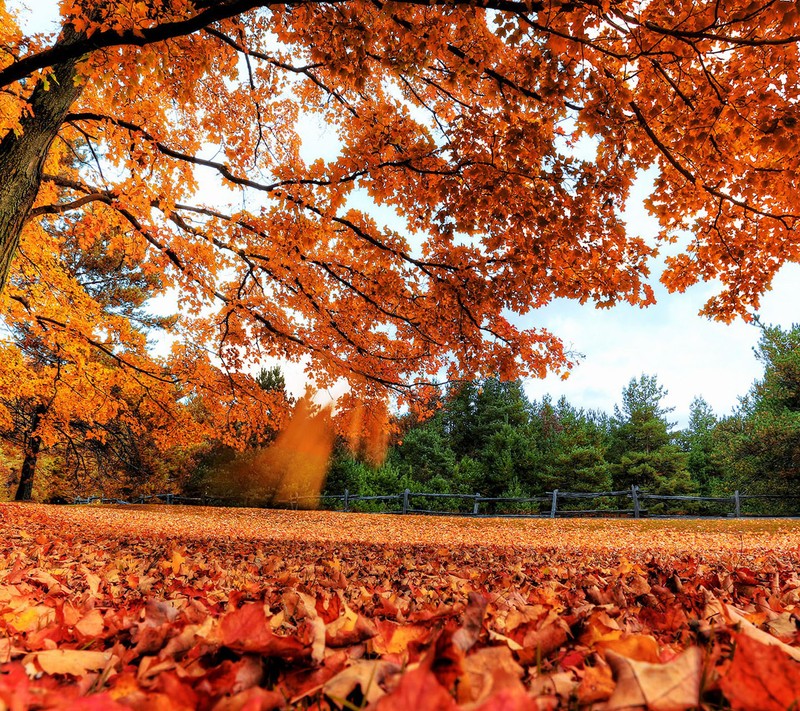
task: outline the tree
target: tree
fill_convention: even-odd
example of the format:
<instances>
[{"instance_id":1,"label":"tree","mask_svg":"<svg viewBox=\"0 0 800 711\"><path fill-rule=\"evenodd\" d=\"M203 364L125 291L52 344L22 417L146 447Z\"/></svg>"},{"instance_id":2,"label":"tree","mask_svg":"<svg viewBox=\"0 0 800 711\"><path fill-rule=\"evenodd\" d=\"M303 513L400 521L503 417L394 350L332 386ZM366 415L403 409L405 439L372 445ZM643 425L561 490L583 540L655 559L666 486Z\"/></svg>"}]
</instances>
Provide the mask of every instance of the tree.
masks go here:
<instances>
[{"instance_id":1,"label":"tree","mask_svg":"<svg viewBox=\"0 0 800 711\"><path fill-rule=\"evenodd\" d=\"M148 338L155 330L179 331L179 318L151 313L148 299L164 290L160 275L137 262L135 250L126 234L115 230L95 231L91 219L75 223L68 217L56 216L41 222L42 243L34 244L14 274L9 287L15 293L3 318L3 337L0 344L0 437L18 446L22 458L15 498L25 500L32 496L39 455L45 451L58 458L62 482L72 479L71 489L83 493L94 490L126 494L188 468L191 452L212 438L239 443L264 431L265 421L276 421L284 393L262 393L253 379L242 374L223 374L205 352L192 344L178 345L168 357L157 357L150 351Z\"/></svg>"},{"instance_id":2,"label":"tree","mask_svg":"<svg viewBox=\"0 0 800 711\"><path fill-rule=\"evenodd\" d=\"M402 442L397 448L397 461L405 468L413 479L424 486L433 480L451 481L455 470L456 458L446 439L441 423L441 417L435 417L425 423L411 429L404 435Z\"/></svg>"},{"instance_id":3,"label":"tree","mask_svg":"<svg viewBox=\"0 0 800 711\"><path fill-rule=\"evenodd\" d=\"M643 374L638 379L632 378L622 394L622 407L616 406L608 456L615 489L624 489L634 485L647 489L651 492L666 495L687 493L693 489L687 466L687 457L673 441L671 431L672 425L665 419L672 409L663 405L662 400L668 393L657 381L655 376Z\"/></svg>"},{"instance_id":4,"label":"tree","mask_svg":"<svg viewBox=\"0 0 800 711\"><path fill-rule=\"evenodd\" d=\"M468 479L484 496L498 496L513 486L527 490L540 488L535 465L535 454L530 430L531 407L520 380L503 381L496 377L490 377L453 388L446 401L442 415L444 428L458 461L469 460L460 468L460 472L473 471ZM479 467L480 475L475 477L475 463Z\"/></svg>"},{"instance_id":5,"label":"tree","mask_svg":"<svg viewBox=\"0 0 800 711\"><path fill-rule=\"evenodd\" d=\"M698 396L694 398L690 406L690 412L688 428L680 433L679 440L682 450L687 453L687 466L694 482L697 484L701 493L707 495L711 493L713 482L718 479L721 474L715 456L715 439L714 434L718 421L711 407L703 398Z\"/></svg>"},{"instance_id":6,"label":"tree","mask_svg":"<svg viewBox=\"0 0 800 711\"><path fill-rule=\"evenodd\" d=\"M554 407L548 399L543 400L534 419L535 438L538 455L537 466L549 490L557 488L563 491L602 491L610 489L611 481L605 457L606 448L605 433L593 414L574 407L562 396Z\"/></svg>"},{"instance_id":7,"label":"tree","mask_svg":"<svg viewBox=\"0 0 800 711\"><path fill-rule=\"evenodd\" d=\"M285 426L290 413L297 401L288 394L282 369L278 365L267 368L262 366L255 377L255 384L268 398L269 408L256 423L229 421L226 428L219 428L209 434L197 457L191 473L183 483L183 491L190 496L204 498L209 497L225 500L254 501L264 502L274 496L274 486L269 486L256 463L264 448L274 441L281 428ZM235 436L230 437L231 430Z\"/></svg>"},{"instance_id":8,"label":"tree","mask_svg":"<svg viewBox=\"0 0 800 711\"><path fill-rule=\"evenodd\" d=\"M740 427L727 436L729 466L736 486L749 493L796 494L800 475L800 325L794 325L789 329L763 326L756 355L764 365L764 378L755 383L743 401L739 418Z\"/></svg>"},{"instance_id":9,"label":"tree","mask_svg":"<svg viewBox=\"0 0 800 711\"><path fill-rule=\"evenodd\" d=\"M597 2L491 0L424 3L302 0L280 5L259 0L64 0L60 30L55 37L25 36L4 4L0 4L0 282L0 317L18 307L14 273L44 249L57 249L41 228L45 216L72 214L86 233L117 231L131 246L129 255L180 292L188 313L181 337L216 354L235 372L259 355L308 360L310 377L322 388L343 377L366 398L436 379L500 374L506 379L568 367L570 358L554 335L540 329L519 330L507 319L563 296L608 306L619 301L649 304L648 261L655 248L624 229L621 214L636 173L655 164L658 172L649 208L661 223L660 242L671 242L682 229L694 234L687 250L668 259L664 282L677 291L701 279L719 278L724 290L705 309L724 320L752 309L782 264L800 257L795 227L798 211L791 177L798 173L797 44L800 16L792 3L701 0L687 8L670 0ZM315 116L329 126L336 155L307 159L298 119ZM382 227L370 210L375 203L396 211L401 228ZM197 199L198 180L218 179L215 203ZM78 144L91 149L78 167L60 160ZM592 158L579 158L570 148L583 138L595 149ZM83 325L70 331L86 344L97 340ZM422 245L412 245L406 233L423 234ZM34 319L43 304L28 302Z\"/></svg>"}]
</instances>

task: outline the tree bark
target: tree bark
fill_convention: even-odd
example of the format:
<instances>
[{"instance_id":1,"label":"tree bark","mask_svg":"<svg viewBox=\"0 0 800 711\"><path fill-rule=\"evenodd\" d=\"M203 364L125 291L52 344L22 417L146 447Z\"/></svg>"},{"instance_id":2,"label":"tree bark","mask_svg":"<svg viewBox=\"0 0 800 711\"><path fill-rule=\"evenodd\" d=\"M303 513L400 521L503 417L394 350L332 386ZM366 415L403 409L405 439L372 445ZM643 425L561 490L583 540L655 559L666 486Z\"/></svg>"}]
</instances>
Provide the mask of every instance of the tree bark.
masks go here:
<instances>
[{"instance_id":1,"label":"tree bark","mask_svg":"<svg viewBox=\"0 0 800 711\"><path fill-rule=\"evenodd\" d=\"M32 491L38 456L41 446L41 439L36 433L42 417L47 411L47 406L40 404L35 408L31 421L31 434L24 448L24 458L21 470L19 483L15 495L15 501L29 501L32 497Z\"/></svg>"},{"instance_id":2,"label":"tree bark","mask_svg":"<svg viewBox=\"0 0 800 711\"><path fill-rule=\"evenodd\" d=\"M51 144L70 108L81 94L82 85L76 82L76 59L56 66L47 75L46 80L40 80L35 86L29 100L31 112L21 120L22 130L20 134L10 131L0 140L0 293L4 289L19 243L22 230L39 190L43 166ZM66 33L60 41L68 41Z\"/></svg>"}]
</instances>

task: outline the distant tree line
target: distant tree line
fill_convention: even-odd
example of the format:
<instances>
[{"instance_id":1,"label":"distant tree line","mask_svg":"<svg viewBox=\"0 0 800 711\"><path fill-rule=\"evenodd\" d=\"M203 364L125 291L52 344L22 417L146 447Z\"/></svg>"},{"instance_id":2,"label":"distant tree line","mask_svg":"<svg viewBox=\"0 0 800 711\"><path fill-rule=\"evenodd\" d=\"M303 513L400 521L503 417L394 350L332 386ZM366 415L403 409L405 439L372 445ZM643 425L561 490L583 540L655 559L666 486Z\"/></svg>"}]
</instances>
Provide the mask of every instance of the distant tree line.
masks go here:
<instances>
[{"instance_id":1,"label":"distant tree line","mask_svg":"<svg viewBox=\"0 0 800 711\"><path fill-rule=\"evenodd\" d=\"M372 451L359 451L345 435L336 438L323 493L369 496L395 494L407 488L415 492L476 494L486 497L534 497L550 491L589 492L630 489L633 484L655 495L728 495L736 489L743 494L796 494L800 486L800 324L788 330L763 326L756 353L764 367L764 376L751 387L732 414L719 418L701 396L692 401L687 428L677 430L665 401L667 392L654 375L643 374L630 380L612 413L577 408L565 398L532 400L526 396L521 382L491 378L454 385L426 405L432 416L422 419L411 413L397 416L386 458L378 464ZM167 491L233 503L275 503L261 455L279 433L267 427L251 430L244 452L214 438L190 450L178 448L164 456L145 436L135 436L132 429L109 430L101 446L89 439L85 446L74 436L66 447L51 445L41 457L42 477L37 498L43 499L101 492L112 495ZM13 417L0 432L6 448L0 451L0 475L5 467L8 496L13 494L21 464L25 441L35 435L35 411L25 410L25 402L5 402ZM263 391L277 396L288 415L294 404L279 367L263 369L255 379ZM89 492L86 478L72 474L77 460L84 471L94 471Z\"/></svg>"},{"instance_id":2,"label":"distant tree line","mask_svg":"<svg viewBox=\"0 0 800 711\"><path fill-rule=\"evenodd\" d=\"M399 419L399 432L384 463L377 467L361 459L340 440L331 463L325 494L340 494L346 489L353 495L377 495L409 490L442 493L480 494L489 497L532 497L554 489L575 492L622 490L635 485L654 494L728 495L737 489L744 494L796 494L800 483L800 325L785 331L777 327L764 327L756 353L764 368L764 377L753 385L732 414L719 418L701 396L692 400L688 426L678 430L669 418L672 409L664 405L667 392L654 375L644 374L631 380L621 393L621 401L612 414L575 407L566 398L529 400L520 381L503 382L495 377L454 386L432 405L437 413L423 422L408 416Z\"/></svg>"}]
</instances>

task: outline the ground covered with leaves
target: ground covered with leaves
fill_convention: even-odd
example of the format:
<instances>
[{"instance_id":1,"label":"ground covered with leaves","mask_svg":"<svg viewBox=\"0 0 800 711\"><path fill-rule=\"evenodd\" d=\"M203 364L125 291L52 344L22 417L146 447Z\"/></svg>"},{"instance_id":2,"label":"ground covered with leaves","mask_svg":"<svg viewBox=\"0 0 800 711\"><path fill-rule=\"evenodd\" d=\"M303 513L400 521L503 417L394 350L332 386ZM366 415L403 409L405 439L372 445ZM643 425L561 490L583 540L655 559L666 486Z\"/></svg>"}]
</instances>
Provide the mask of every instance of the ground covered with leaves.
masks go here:
<instances>
[{"instance_id":1,"label":"ground covered with leaves","mask_svg":"<svg viewBox=\"0 0 800 711\"><path fill-rule=\"evenodd\" d=\"M203 709L249 711L286 708L398 710L495 709L749 709L767 711L797 708L800 688L800 521L753 521L505 520L171 507L58 507L6 504L0 510L0 709Z\"/></svg>"}]
</instances>

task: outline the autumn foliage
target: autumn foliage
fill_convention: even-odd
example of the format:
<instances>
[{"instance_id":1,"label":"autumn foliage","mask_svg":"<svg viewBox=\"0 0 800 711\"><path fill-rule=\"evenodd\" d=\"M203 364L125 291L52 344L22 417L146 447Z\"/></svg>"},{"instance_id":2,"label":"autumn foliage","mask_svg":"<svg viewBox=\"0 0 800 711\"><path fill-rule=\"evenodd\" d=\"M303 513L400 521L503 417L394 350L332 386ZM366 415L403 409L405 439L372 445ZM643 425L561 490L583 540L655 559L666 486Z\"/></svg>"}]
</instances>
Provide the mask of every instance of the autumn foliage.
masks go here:
<instances>
[{"instance_id":1,"label":"autumn foliage","mask_svg":"<svg viewBox=\"0 0 800 711\"><path fill-rule=\"evenodd\" d=\"M344 378L362 399L373 400L441 379L496 374L506 378L568 368L571 358L553 333L517 325L511 319L561 297L604 305L652 302L648 262L662 245L671 245L664 282L675 291L701 280L718 279L722 289L705 311L724 320L751 313L782 263L797 260L797 43L800 14L793 3L630 1L345 2L304 0L281 6L253 0L157 0L142 2L63 0L56 36L25 36L3 2L0 6L0 271L2 318L63 349L81 379L94 379L92 359L107 359L155 389L154 400L166 404L156 380L167 370L182 386L212 392L240 391L218 406L223 413L253 393L237 374L265 355L304 361L316 388ZM135 319L104 301L72 259L101 246L121 271L139 270L149 296L180 294L181 316L165 329L192 351L150 363ZM622 211L636 176L652 167L656 186L647 203L662 229L654 244L623 225ZM321 142L308 140L314 125L326 127ZM3 354L3 371L20 356Z\"/></svg>"},{"instance_id":2,"label":"autumn foliage","mask_svg":"<svg viewBox=\"0 0 800 711\"><path fill-rule=\"evenodd\" d=\"M800 594L796 523L748 521L687 522L476 520L219 509L4 506L1 511L0 588L0 702L10 709L272 709L287 708L404 710L419 709L642 709L674 711L702 708L785 711L800 699Z\"/></svg>"}]
</instances>

